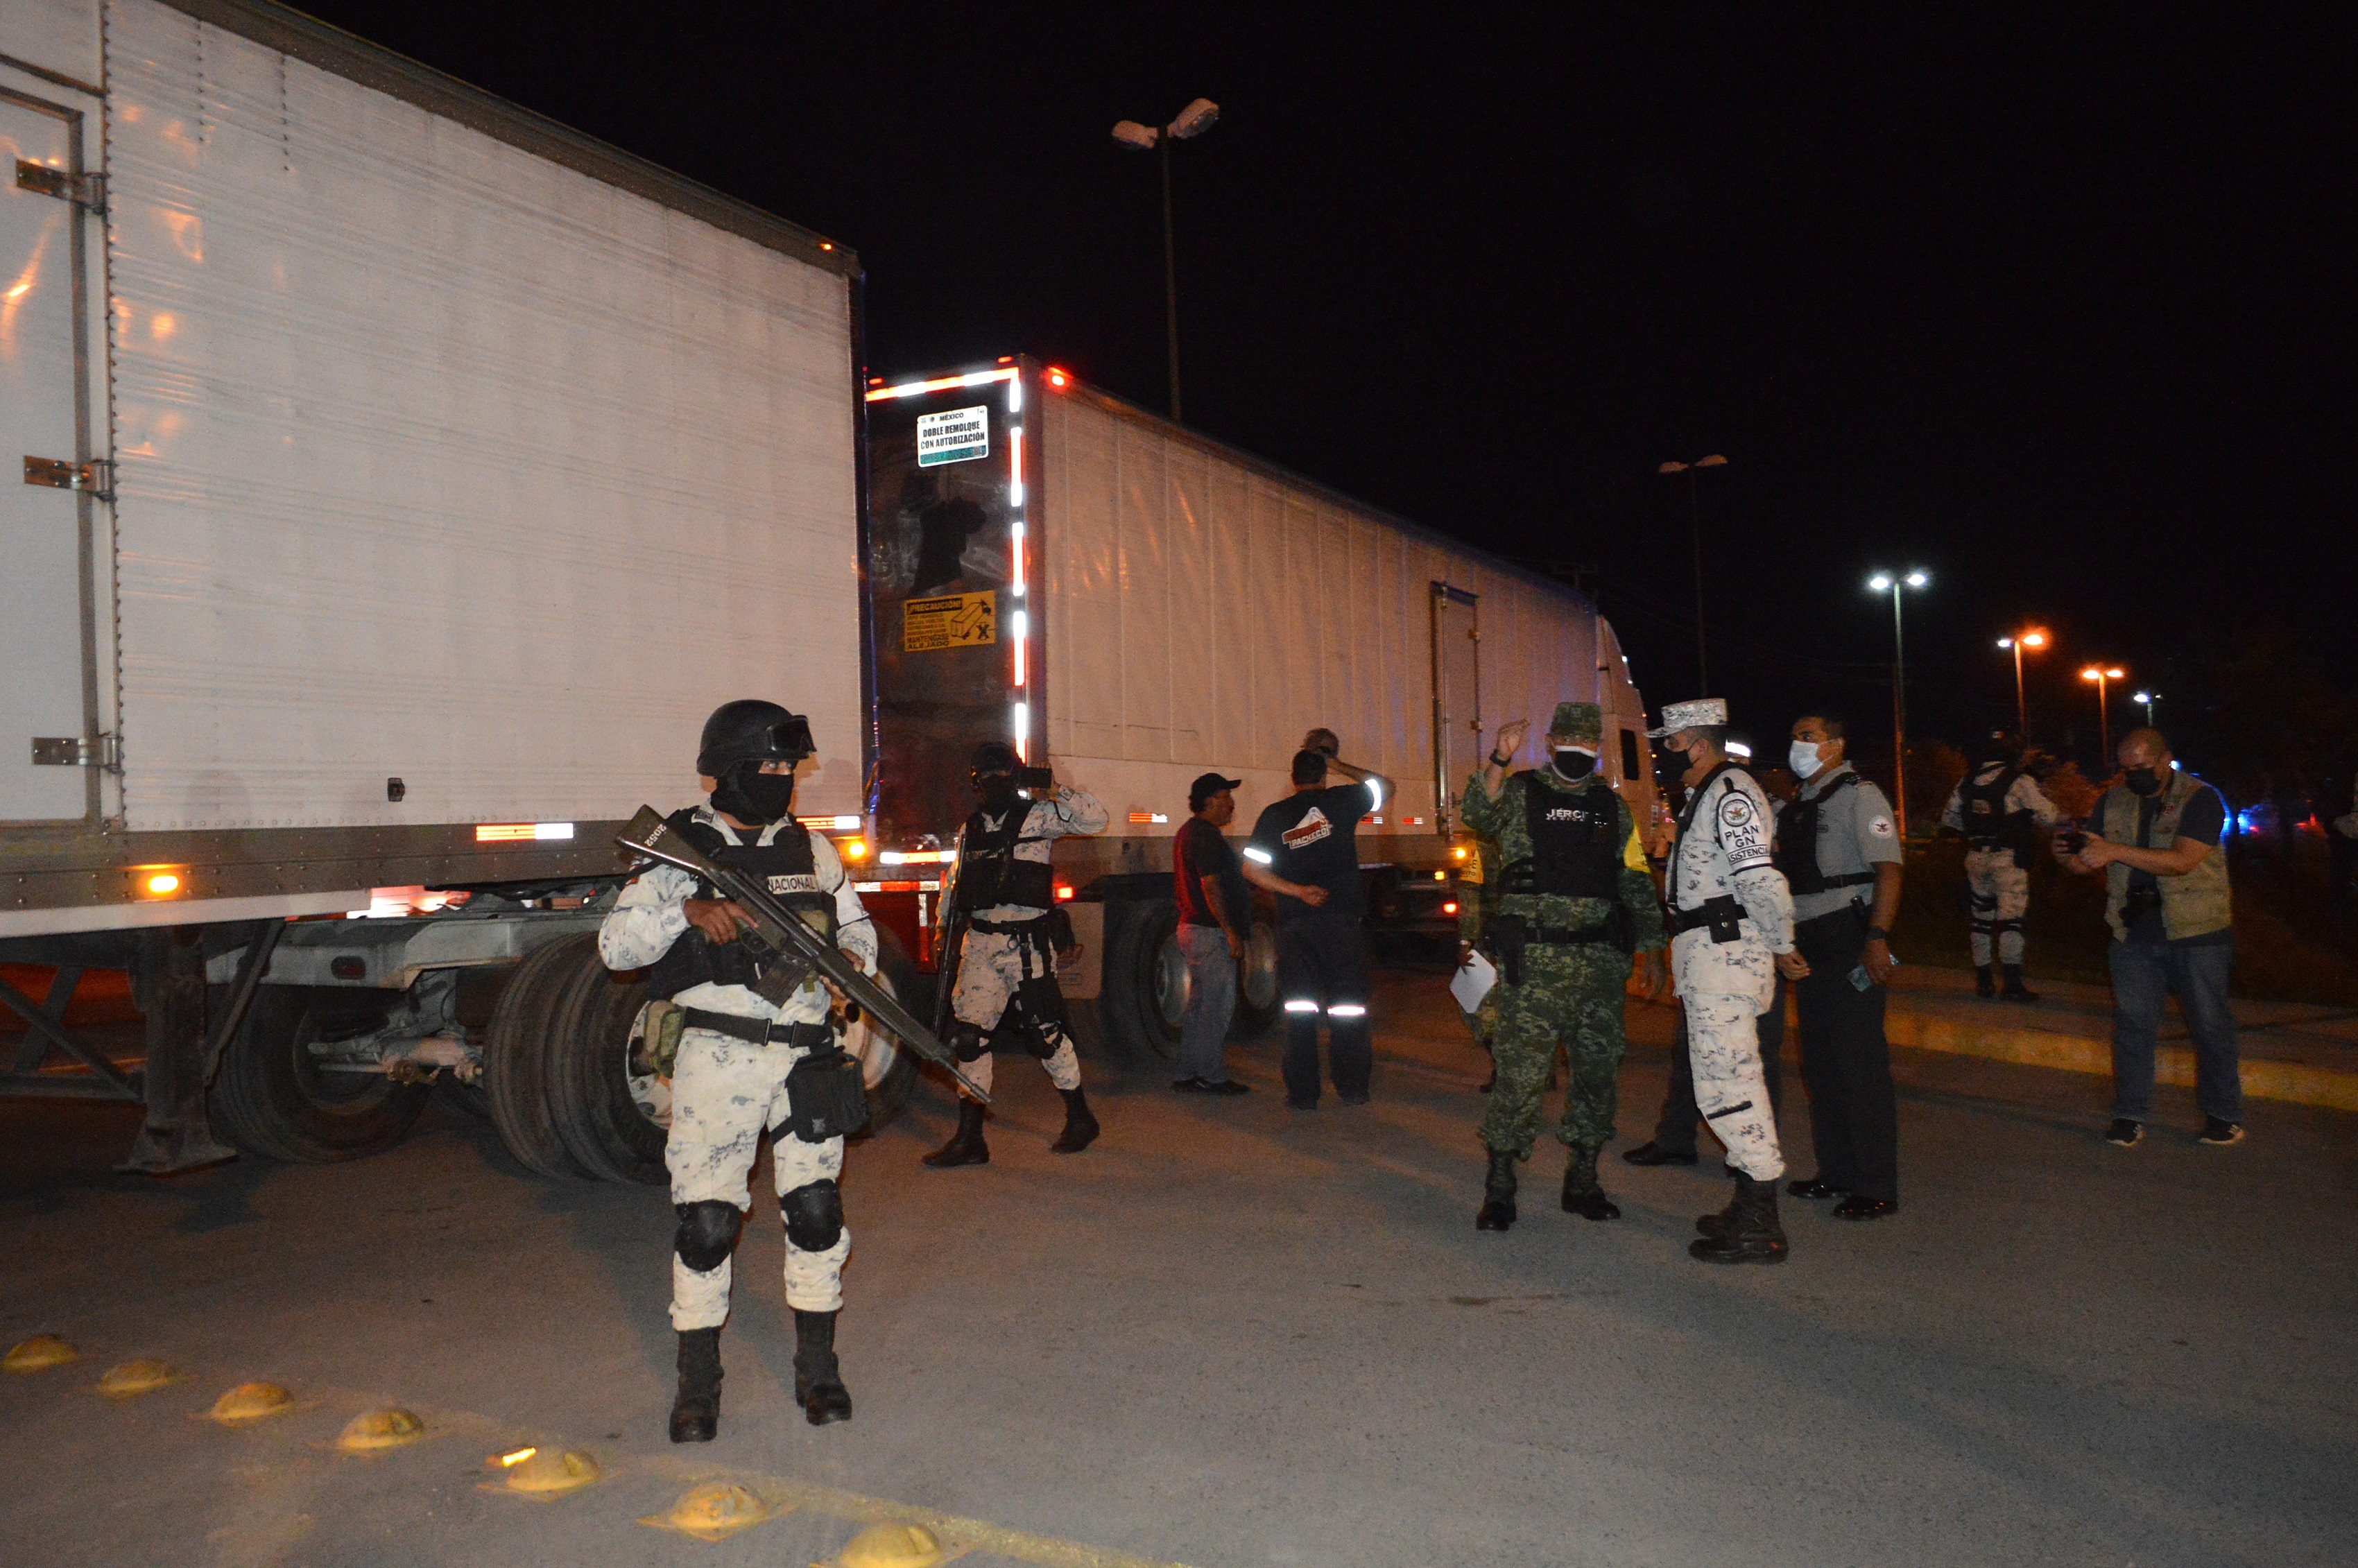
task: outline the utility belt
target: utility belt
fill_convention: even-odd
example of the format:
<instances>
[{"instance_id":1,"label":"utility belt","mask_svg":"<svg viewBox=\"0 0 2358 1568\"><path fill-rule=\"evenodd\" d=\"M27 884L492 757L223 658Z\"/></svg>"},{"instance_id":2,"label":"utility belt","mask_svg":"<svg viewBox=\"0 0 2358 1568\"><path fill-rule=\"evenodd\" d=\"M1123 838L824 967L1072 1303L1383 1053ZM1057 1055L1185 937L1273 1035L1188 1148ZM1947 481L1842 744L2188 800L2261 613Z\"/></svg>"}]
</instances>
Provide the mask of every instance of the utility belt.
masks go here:
<instances>
[{"instance_id":1,"label":"utility belt","mask_svg":"<svg viewBox=\"0 0 2358 1568\"><path fill-rule=\"evenodd\" d=\"M1626 953L1634 951L1634 934L1628 906L1617 903L1606 919L1595 925L1579 929L1544 926L1526 916L1509 914L1492 916L1487 924L1486 938L1498 957L1501 976L1510 987L1523 984L1523 954L1528 946L1567 946L1610 945Z\"/></svg>"},{"instance_id":2,"label":"utility belt","mask_svg":"<svg viewBox=\"0 0 2358 1568\"><path fill-rule=\"evenodd\" d=\"M1671 906L1666 910L1666 920L1672 937L1693 929L1709 929L1714 945L1738 941L1741 935L1739 923L1745 913L1742 903L1732 895L1723 894L1708 900L1692 910Z\"/></svg>"},{"instance_id":3,"label":"utility belt","mask_svg":"<svg viewBox=\"0 0 2358 1568\"><path fill-rule=\"evenodd\" d=\"M1821 886L1808 890L1809 892L1818 892L1840 888L1873 884L1877 880L1877 872L1871 870L1859 872L1825 875L1819 879Z\"/></svg>"},{"instance_id":4,"label":"utility belt","mask_svg":"<svg viewBox=\"0 0 2358 1568\"><path fill-rule=\"evenodd\" d=\"M825 1022L795 1023L773 1022L761 1019L691 1007L678 1008L684 1028L711 1031L755 1044L781 1044L814 1051L827 1047L834 1043L834 1030Z\"/></svg>"}]
</instances>

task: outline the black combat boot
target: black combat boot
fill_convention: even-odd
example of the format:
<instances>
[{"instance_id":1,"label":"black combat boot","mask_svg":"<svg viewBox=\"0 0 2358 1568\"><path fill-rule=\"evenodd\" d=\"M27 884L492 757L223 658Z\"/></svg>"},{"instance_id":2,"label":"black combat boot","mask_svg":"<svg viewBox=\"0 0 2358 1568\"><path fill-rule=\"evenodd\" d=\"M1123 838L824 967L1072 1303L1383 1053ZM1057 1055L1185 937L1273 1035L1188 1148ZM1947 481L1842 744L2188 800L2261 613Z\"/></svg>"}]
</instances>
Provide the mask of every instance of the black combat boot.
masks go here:
<instances>
[{"instance_id":1,"label":"black combat boot","mask_svg":"<svg viewBox=\"0 0 2358 1568\"><path fill-rule=\"evenodd\" d=\"M1596 1171L1597 1151L1573 1149L1563 1181L1560 1203L1564 1211L1593 1221L1618 1219L1621 1213L1602 1190Z\"/></svg>"},{"instance_id":2,"label":"black combat boot","mask_svg":"<svg viewBox=\"0 0 2358 1568\"><path fill-rule=\"evenodd\" d=\"M961 1097L959 1100L959 1119L957 1130L942 1147L922 1157L922 1162L931 1167L941 1168L989 1163L990 1152L983 1132L985 1108L979 1102Z\"/></svg>"},{"instance_id":3,"label":"black combat boot","mask_svg":"<svg viewBox=\"0 0 2358 1568\"><path fill-rule=\"evenodd\" d=\"M851 1419L852 1401L841 1380L833 1340L838 1314L794 1310L797 1345L795 1359L795 1396L811 1425L821 1425Z\"/></svg>"},{"instance_id":4,"label":"black combat boot","mask_svg":"<svg viewBox=\"0 0 2358 1568\"><path fill-rule=\"evenodd\" d=\"M1099 1135L1100 1126L1087 1106L1084 1090L1077 1087L1072 1089L1058 1091L1064 1100L1066 1113L1065 1125L1059 1136L1050 1146L1052 1152L1063 1154L1077 1153L1087 1149Z\"/></svg>"},{"instance_id":5,"label":"black combat boot","mask_svg":"<svg viewBox=\"0 0 2358 1568\"><path fill-rule=\"evenodd\" d=\"M1518 1217L1514 1199L1517 1190L1516 1164L1518 1157L1512 1152L1488 1151L1488 1166L1485 1181L1485 1198L1475 1221L1477 1230L1507 1231Z\"/></svg>"},{"instance_id":6,"label":"black combat boot","mask_svg":"<svg viewBox=\"0 0 2358 1568\"><path fill-rule=\"evenodd\" d=\"M1994 968L1988 964L1981 964L1974 967L1976 994L1983 999L1993 999L1997 995Z\"/></svg>"},{"instance_id":7,"label":"black combat boot","mask_svg":"<svg viewBox=\"0 0 2358 1568\"><path fill-rule=\"evenodd\" d=\"M2003 999L2009 1001L2027 1003L2039 1001L2039 996L2027 987L2023 979L2023 965L2017 963L2003 966L2004 981Z\"/></svg>"},{"instance_id":8,"label":"black combat boot","mask_svg":"<svg viewBox=\"0 0 2358 1568\"><path fill-rule=\"evenodd\" d=\"M1738 1172L1735 1200L1721 1220L1717 1231L1690 1244L1690 1255L1700 1260L1722 1263L1782 1263L1789 1254L1788 1240L1778 1220L1776 1187L1774 1182L1758 1182Z\"/></svg>"},{"instance_id":9,"label":"black combat boot","mask_svg":"<svg viewBox=\"0 0 2358 1568\"><path fill-rule=\"evenodd\" d=\"M719 1347L719 1326L683 1331L678 1336L677 1365L678 1385L669 1422L669 1437L674 1444L711 1442L716 1434L722 1374Z\"/></svg>"}]
</instances>

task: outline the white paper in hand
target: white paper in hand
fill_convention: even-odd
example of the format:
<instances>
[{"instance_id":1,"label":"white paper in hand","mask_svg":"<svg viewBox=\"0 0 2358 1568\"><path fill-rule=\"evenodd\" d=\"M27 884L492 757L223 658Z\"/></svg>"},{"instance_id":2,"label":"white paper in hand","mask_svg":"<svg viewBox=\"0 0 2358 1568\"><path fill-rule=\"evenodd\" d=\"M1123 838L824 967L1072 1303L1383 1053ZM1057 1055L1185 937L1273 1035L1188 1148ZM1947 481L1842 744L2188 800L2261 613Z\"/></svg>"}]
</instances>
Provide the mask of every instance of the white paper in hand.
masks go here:
<instances>
[{"instance_id":1,"label":"white paper in hand","mask_svg":"<svg viewBox=\"0 0 2358 1568\"><path fill-rule=\"evenodd\" d=\"M1472 953L1457 971L1449 989L1464 1012L1473 1013L1496 982L1497 975L1495 968L1486 957L1477 950Z\"/></svg>"}]
</instances>

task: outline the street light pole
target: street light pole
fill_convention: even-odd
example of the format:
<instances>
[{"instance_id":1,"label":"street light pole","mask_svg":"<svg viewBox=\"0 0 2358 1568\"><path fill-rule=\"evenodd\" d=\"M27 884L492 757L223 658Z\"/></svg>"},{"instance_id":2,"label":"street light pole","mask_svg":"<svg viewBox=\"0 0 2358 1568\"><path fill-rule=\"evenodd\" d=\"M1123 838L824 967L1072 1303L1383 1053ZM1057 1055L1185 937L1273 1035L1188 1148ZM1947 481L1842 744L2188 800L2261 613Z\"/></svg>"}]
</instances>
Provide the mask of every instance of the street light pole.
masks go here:
<instances>
[{"instance_id":1,"label":"street light pole","mask_svg":"<svg viewBox=\"0 0 2358 1568\"><path fill-rule=\"evenodd\" d=\"M2082 679L2094 682L2098 686L2100 707L2100 742L2103 759L2108 764L2112 760L2112 751L2109 737L2108 701L2108 686L2111 681L2124 678L2125 671L2118 667L2096 666L2091 665L2081 672Z\"/></svg>"},{"instance_id":2,"label":"street light pole","mask_svg":"<svg viewBox=\"0 0 2358 1568\"><path fill-rule=\"evenodd\" d=\"M1895 646L1895 671L1893 691L1895 741L1894 813L1898 835L1904 842L1907 833L1905 766L1904 632L1902 615L1902 591L1904 588L1921 589L1929 584L1929 574L1920 568L1900 576L1877 571L1868 581L1870 590L1891 593L1894 611Z\"/></svg>"},{"instance_id":3,"label":"street light pole","mask_svg":"<svg viewBox=\"0 0 2358 1568\"><path fill-rule=\"evenodd\" d=\"M1175 277L1175 240L1172 178L1171 144L1175 139L1190 139L1204 133L1218 117L1218 106L1207 99L1193 100L1172 123L1157 128L1125 120L1115 124L1111 134L1118 142L1134 150L1158 150L1163 203L1166 295L1166 351L1170 414L1173 423L1182 423L1182 412Z\"/></svg>"},{"instance_id":4,"label":"street light pole","mask_svg":"<svg viewBox=\"0 0 2358 1568\"><path fill-rule=\"evenodd\" d=\"M2156 725L2155 709L2163 694L2140 689L2133 695L2133 700L2144 706L2146 710L2147 727L2151 728Z\"/></svg>"},{"instance_id":5,"label":"street light pole","mask_svg":"<svg viewBox=\"0 0 2358 1568\"><path fill-rule=\"evenodd\" d=\"M2024 631L1997 641L2000 649L2012 649L2017 689L2017 744L2027 743L2027 704L2024 681L2023 651L2027 648L2035 650L2046 647L2050 636L2043 628Z\"/></svg>"},{"instance_id":6,"label":"street light pole","mask_svg":"<svg viewBox=\"0 0 2358 1568\"><path fill-rule=\"evenodd\" d=\"M1697 695L1709 694L1704 624L1704 568L1701 545L1698 472L1702 469L1726 466L1727 459L1722 454L1709 454L1691 463L1666 460L1657 470L1665 475L1685 472L1689 481L1695 604L1698 675Z\"/></svg>"}]
</instances>

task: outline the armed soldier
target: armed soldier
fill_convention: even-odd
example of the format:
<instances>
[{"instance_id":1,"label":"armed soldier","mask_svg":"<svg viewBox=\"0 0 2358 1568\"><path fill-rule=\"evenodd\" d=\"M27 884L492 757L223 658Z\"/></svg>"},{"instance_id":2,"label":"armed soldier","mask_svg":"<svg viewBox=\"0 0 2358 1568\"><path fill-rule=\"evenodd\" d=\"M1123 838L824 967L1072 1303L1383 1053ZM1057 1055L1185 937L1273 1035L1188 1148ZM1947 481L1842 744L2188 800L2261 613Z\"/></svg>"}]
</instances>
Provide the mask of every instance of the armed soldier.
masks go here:
<instances>
[{"instance_id":1,"label":"armed soldier","mask_svg":"<svg viewBox=\"0 0 2358 1568\"><path fill-rule=\"evenodd\" d=\"M1788 1241L1778 1218L1776 1184L1784 1167L1759 1050L1756 1020L1772 1003L1775 974L1800 980L1810 969L1795 949L1792 903L1784 876L1773 866L1771 816L1766 793L1722 749L1728 717L1724 700L1703 699L1666 706L1662 726L1648 732L1688 762L1681 781L1687 790L1669 871L1672 977L1685 1011L1695 1096L1704 1120L1726 1147L1736 1173L1735 1196L1726 1209L1696 1221L1704 1238L1691 1244L1691 1255L1706 1261L1779 1263L1788 1256Z\"/></svg>"},{"instance_id":2,"label":"armed soldier","mask_svg":"<svg viewBox=\"0 0 2358 1568\"><path fill-rule=\"evenodd\" d=\"M982 802L959 830L950 886L944 892L943 952L955 957L948 1044L976 1085L988 1094L991 1081L990 1039L1011 1031L1039 1057L1065 1106L1065 1124L1050 1149L1057 1153L1078 1153L1096 1139L1101 1129L1087 1105L1056 974L1051 916L1054 903L1051 845L1057 837L1102 833L1109 818L1102 804L1071 785L1055 785L1048 770L1025 768L1011 745L994 740L976 748L969 777ZM936 1169L989 1162L982 1104L961 1093L957 1130L942 1147L922 1158Z\"/></svg>"},{"instance_id":3,"label":"armed soldier","mask_svg":"<svg viewBox=\"0 0 2358 1568\"><path fill-rule=\"evenodd\" d=\"M850 1247L838 1189L844 1140L822 1108L843 1083L827 988L814 975L785 989L746 938L753 916L685 870L657 864L627 885L599 931L600 956L614 970L651 968L654 996L675 1008L676 1057L666 1064L654 1038L640 1045L671 1081L672 1119L665 1154L676 1217L670 1316L678 1336L678 1386L668 1431L673 1443L708 1442L716 1435L722 1375L718 1339L730 1305L731 1256L750 1199L748 1177L764 1129L773 1131L773 1162L785 1235L785 1294L796 1325L795 1394L812 1425L850 1419L852 1408L833 1346L843 1264ZM676 814L667 823L711 860L756 876L781 904L825 934L863 969L874 968L876 935L830 841L798 826L791 816L795 766L814 752L807 721L773 703L748 699L722 705L705 723L697 765L710 804Z\"/></svg>"},{"instance_id":4,"label":"armed soldier","mask_svg":"<svg viewBox=\"0 0 2358 1568\"><path fill-rule=\"evenodd\" d=\"M1662 990L1664 934L1658 903L1632 814L1595 770L1603 715L1595 703L1559 703L1547 739L1547 766L1507 778L1505 770L1529 726L1520 719L1504 727L1483 771L1466 785L1461 811L1469 828L1496 839L1501 866L1488 935L1502 970L1491 1042L1498 1078L1481 1131L1489 1162L1476 1228L1504 1231L1515 1221L1516 1162L1529 1158L1538 1131L1544 1091L1560 1040L1569 1045L1571 1077L1558 1135L1570 1150L1560 1201L1565 1211L1596 1222L1620 1217L1596 1176L1597 1154L1615 1128L1617 1075L1626 1049L1622 1011L1632 951L1640 952L1649 995Z\"/></svg>"},{"instance_id":5,"label":"armed soldier","mask_svg":"<svg viewBox=\"0 0 2358 1568\"><path fill-rule=\"evenodd\" d=\"M1999 996L1992 964L2002 965L2005 1000L2028 1003L2039 999L2024 983L2025 925L2028 900L2028 867L2037 849L2038 828L2056 827L2062 816L2023 766L2016 748L2002 731L1990 735L1981 749L1974 771L1952 791L1940 825L1963 835L1967 844L1963 863L1970 909L1970 942L1979 996Z\"/></svg>"}]
</instances>

